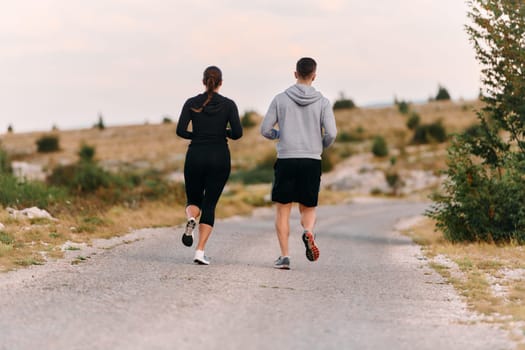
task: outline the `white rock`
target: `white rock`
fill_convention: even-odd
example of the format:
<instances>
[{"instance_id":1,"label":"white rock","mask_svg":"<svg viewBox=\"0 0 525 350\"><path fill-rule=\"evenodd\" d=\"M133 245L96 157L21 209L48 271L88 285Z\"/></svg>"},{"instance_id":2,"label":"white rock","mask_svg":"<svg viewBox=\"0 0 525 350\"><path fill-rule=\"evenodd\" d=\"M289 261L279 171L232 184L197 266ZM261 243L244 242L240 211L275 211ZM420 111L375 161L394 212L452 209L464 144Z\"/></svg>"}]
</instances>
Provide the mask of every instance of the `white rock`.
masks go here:
<instances>
[{"instance_id":1,"label":"white rock","mask_svg":"<svg viewBox=\"0 0 525 350\"><path fill-rule=\"evenodd\" d=\"M29 180L34 181L32 180L44 181L46 178L46 174L43 170L41 165L18 161L12 161L11 165L13 169L13 173L17 178L25 180Z\"/></svg>"},{"instance_id":2,"label":"white rock","mask_svg":"<svg viewBox=\"0 0 525 350\"><path fill-rule=\"evenodd\" d=\"M1 223L0 224L0 230L1 230L5 229L5 225Z\"/></svg>"},{"instance_id":3,"label":"white rock","mask_svg":"<svg viewBox=\"0 0 525 350\"><path fill-rule=\"evenodd\" d=\"M22 210L18 210L11 208L7 208L8 213L13 217L16 219L21 218L27 218L31 219L38 218L43 218L53 220L58 220L54 218L44 209L40 209L37 207L30 207L32 208L27 208Z\"/></svg>"}]
</instances>

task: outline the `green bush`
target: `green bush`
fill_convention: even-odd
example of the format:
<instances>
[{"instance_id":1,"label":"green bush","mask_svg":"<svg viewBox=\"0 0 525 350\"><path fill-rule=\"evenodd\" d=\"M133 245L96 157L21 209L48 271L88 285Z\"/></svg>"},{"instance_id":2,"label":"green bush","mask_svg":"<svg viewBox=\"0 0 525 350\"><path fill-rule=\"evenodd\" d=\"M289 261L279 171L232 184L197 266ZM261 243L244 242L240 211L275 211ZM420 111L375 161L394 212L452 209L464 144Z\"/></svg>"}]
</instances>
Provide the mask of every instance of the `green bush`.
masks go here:
<instances>
[{"instance_id":1,"label":"green bush","mask_svg":"<svg viewBox=\"0 0 525 350\"><path fill-rule=\"evenodd\" d=\"M243 128L250 128L256 126L256 123L253 119L253 114L256 112L250 111L246 111L241 118L241 124Z\"/></svg>"},{"instance_id":2,"label":"green bush","mask_svg":"<svg viewBox=\"0 0 525 350\"><path fill-rule=\"evenodd\" d=\"M429 124L421 124L415 128L414 133L412 140L412 144L417 144L440 143L445 142L447 138L446 130L441 121L439 121Z\"/></svg>"},{"instance_id":3,"label":"green bush","mask_svg":"<svg viewBox=\"0 0 525 350\"><path fill-rule=\"evenodd\" d=\"M48 178L48 182L53 185L66 187L73 193L92 193L102 187L108 187L115 183L113 176L93 162L80 162L76 164L56 167Z\"/></svg>"},{"instance_id":4,"label":"green bush","mask_svg":"<svg viewBox=\"0 0 525 350\"><path fill-rule=\"evenodd\" d=\"M94 159L94 157L96 150L94 146L90 146L86 144L82 144L78 154L79 157L81 162L92 162Z\"/></svg>"},{"instance_id":5,"label":"green bush","mask_svg":"<svg viewBox=\"0 0 525 350\"><path fill-rule=\"evenodd\" d=\"M333 110L344 109L351 109L356 107L356 106L353 100L345 97L343 93L340 93L340 98L335 101L333 106Z\"/></svg>"},{"instance_id":6,"label":"green bush","mask_svg":"<svg viewBox=\"0 0 525 350\"><path fill-rule=\"evenodd\" d=\"M236 171L231 175L230 179L235 182L241 182L245 184L270 183L273 181L274 172L273 168L276 160L276 156L274 152L271 152L264 158L254 167L250 169L243 169Z\"/></svg>"},{"instance_id":7,"label":"green bush","mask_svg":"<svg viewBox=\"0 0 525 350\"><path fill-rule=\"evenodd\" d=\"M13 133L14 131L13 126L10 124L9 123L7 130L8 133Z\"/></svg>"},{"instance_id":8,"label":"green bush","mask_svg":"<svg viewBox=\"0 0 525 350\"><path fill-rule=\"evenodd\" d=\"M420 121L421 119L418 113L414 112L412 112L409 117L406 124L407 128L411 130L415 130L420 124Z\"/></svg>"},{"instance_id":9,"label":"green bush","mask_svg":"<svg viewBox=\"0 0 525 350\"><path fill-rule=\"evenodd\" d=\"M398 110L401 114L408 114L408 113L410 109L410 103L406 101L403 100L399 101L396 98L395 103L396 106L397 104Z\"/></svg>"},{"instance_id":10,"label":"green bush","mask_svg":"<svg viewBox=\"0 0 525 350\"><path fill-rule=\"evenodd\" d=\"M47 153L59 151L59 140L58 136L54 135L45 135L41 137L36 141L37 149L38 153Z\"/></svg>"},{"instance_id":11,"label":"green bush","mask_svg":"<svg viewBox=\"0 0 525 350\"><path fill-rule=\"evenodd\" d=\"M171 117L166 115L166 116L163 117L162 122L164 124L170 124L172 123L172 119Z\"/></svg>"},{"instance_id":12,"label":"green bush","mask_svg":"<svg viewBox=\"0 0 525 350\"><path fill-rule=\"evenodd\" d=\"M0 243L4 244L5 245L9 245L13 243L14 242L14 238L8 233L0 230Z\"/></svg>"},{"instance_id":13,"label":"green bush","mask_svg":"<svg viewBox=\"0 0 525 350\"><path fill-rule=\"evenodd\" d=\"M43 183L27 181L21 181L12 175L4 174L0 176L0 204L4 206L19 207L29 207L36 206L40 208L47 208L51 205L56 203L63 202L67 199L67 193L65 189L54 186L47 186Z\"/></svg>"},{"instance_id":14,"label":"green bush","mask_svg":"<svg viewBox=\"0 0 525 350\"><path fill-rule=\"evenodd\" d=\"M332 146L323 150L322 157L322 161L321 165L322 173L325 173L331 171L335 167L335 163L334 158L336 157L335 152L335 147Z\"/></svg>"},{"instance_id":15,"label":"green bush","mask_svg":"<svg viewBox=\"0 0 525 350\"><path fill-rule=\"evenodd\" d=\"M358 142L363 141L364 137L364 131L362 128L358 128L354 131L350 131L350 132L346 131L342 131L338 132L336 139L336 142L343 142L341 143L350 142Z\"/></svg>"},{"instance_id":16,"label":"green bush","mask_svg":"<svg viewBox=\"0 0 525 350\"><path fill-rule=\"evenodd\" d=\"M12 173L10 158L6 151L2 148L0 146L0 176L3 174L8 174Z\"/></svg>"},{"instance_id":17,"label":"green bush","mask_svg":"<svg viewBox=\"0 0 525 350\"><path fill-rule=\"evenodd\" d=\"M375 156L379 157L383 157L388 155L389 151L388 152L388 147L385 139L381 136L376 136L373 141L372 148L372 152Z\"/></svg>"},{"instance_id":18,"label":"green bush","mask_svg":"<svg viewBox=\"0 0 525 350\"><path fill-rule=\"evenodd\" d=\"M453 241L466 241L475 242L479 241L503 243L513 242L525 243L525 183L523 179L524 163L517 167L509 163L506 171L501 173L495 169L485 165L474 162L471 146L465 143L455 141L449 149L449 162L448 177L444 185L444 193L433 194L432 199L436 202L426 214L437 220L437 228L442 230L447 239Z\"/></svg>"}]
</instances>

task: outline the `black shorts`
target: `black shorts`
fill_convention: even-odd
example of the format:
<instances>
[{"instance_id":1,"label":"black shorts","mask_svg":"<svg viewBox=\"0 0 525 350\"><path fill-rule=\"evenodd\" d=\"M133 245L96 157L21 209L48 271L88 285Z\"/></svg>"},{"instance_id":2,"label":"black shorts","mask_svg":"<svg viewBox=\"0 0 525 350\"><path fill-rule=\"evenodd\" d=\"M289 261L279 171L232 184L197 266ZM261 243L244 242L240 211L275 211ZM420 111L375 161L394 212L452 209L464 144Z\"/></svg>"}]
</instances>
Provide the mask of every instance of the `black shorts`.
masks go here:
<instances>
[{"instance_id":1,"label":"black shorts","mask_svg":"<svg viewBox=\"0 0 525 350\"><path fill-rule=\"evenodd\" d=\"M272 188L272 201L284 204L293 202L297 202L309 207L315 207L318 203L318 196L320 188L321 174L321 160L305 158L291 158L289 159L277 159L274 168L274 180Z\"/></svg>"}]
</instances>

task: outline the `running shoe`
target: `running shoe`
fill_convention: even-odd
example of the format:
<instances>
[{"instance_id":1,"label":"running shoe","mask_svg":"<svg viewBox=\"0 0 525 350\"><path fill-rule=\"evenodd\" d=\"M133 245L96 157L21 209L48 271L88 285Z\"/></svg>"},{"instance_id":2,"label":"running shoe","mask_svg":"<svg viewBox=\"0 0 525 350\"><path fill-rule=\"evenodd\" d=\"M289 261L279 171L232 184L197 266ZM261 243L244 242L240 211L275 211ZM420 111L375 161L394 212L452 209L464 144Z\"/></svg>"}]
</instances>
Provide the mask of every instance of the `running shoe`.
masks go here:
<instances>
[{"instance_id":1,"label":"running shoe","mask_svg":"<svg viewBox=\"0 0 525 350\"><path fill-rule=\"evenodd\" d=\"M274 268L278 269L282 269L289 270L290 268L290 261L289 257L285 257L279 256L279 257L274 263Z\"/></svg>"},{"instance_id":2,"label":"running shoe","mask_svg":"<svg viewBox=\"0 0 525 350\"><path fill-rule=\"evenodd\" d=\"M187 222L184 233L182 236L182 243L186 246L191 247L193 243L193 233L196 226L196 221L194 218L190 218Z\"/></svg>"},{"instance_id":3,"label":"running shoe","mask_svg":"<svg viewBox=\"0 0 525 350\"><path fill-rule=\"evenodd\" d=\"M315 243L313 233L305 230L303 234L302 239L305 245L306 251L306 256L309 261L316 261L319 257L319 250Z\"/></svg>"},{"instance_id":4,"label":"running shoe","mask_svg":"<svg viewBox=\"0 0 525 350\"><path fill-rule=\"evenodd\" d=\"M204 265L209 265L210 263L209 258L204 255L204 251L200 250L196 250L195 253L194 258L194 262L195 264Z\"/></svg>"}]
</instances>

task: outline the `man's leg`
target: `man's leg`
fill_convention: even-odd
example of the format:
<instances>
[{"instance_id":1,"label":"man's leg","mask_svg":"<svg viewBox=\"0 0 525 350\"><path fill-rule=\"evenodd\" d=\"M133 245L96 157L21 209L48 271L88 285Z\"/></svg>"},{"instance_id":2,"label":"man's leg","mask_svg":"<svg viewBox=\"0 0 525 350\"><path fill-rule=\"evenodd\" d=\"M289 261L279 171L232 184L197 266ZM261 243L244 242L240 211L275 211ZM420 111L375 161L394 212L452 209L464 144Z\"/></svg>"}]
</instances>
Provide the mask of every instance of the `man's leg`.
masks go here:
<instances>
[{"instance_id":1,"label":"man's leg","mask_svg":"<svg viewBox=\"0 0 525 350\"><path fill-rule=\"evenodd\" d=\"M311 261L316 261L319 257L319 249L315 243L313 232L313 228L315 223L316 215L315 207L307 207L301 204L300 203L299 208L301 215L301 224L304 230L303 234L302 239L305 245L307 259Z\"/></svg>"},{"instance_id":2,"label":"man's leg","mask_svg":"<svg viewBox=\"0 0 525 350\"><path fill-rule=\"evenodd\" d=\"M299 209L301 216L301 224L304 230L307 231L313 232L314 224L315 226L316 214L316 207L309 207L302 205L304 204L299 204Z\"/></svg>"},{"instance_id":3,"label":"man's leg","mask_svg":"<svg viewBox=\"0 0 525 350\"><path fill-rule=\"evenodd\" d=\"M292 203L283 204L281 203L276 203L276 214L275 225L281 251L281 256L289 256L288 242L289 238L289 221L292 205Z\"/></svg>"}]
</instances>

